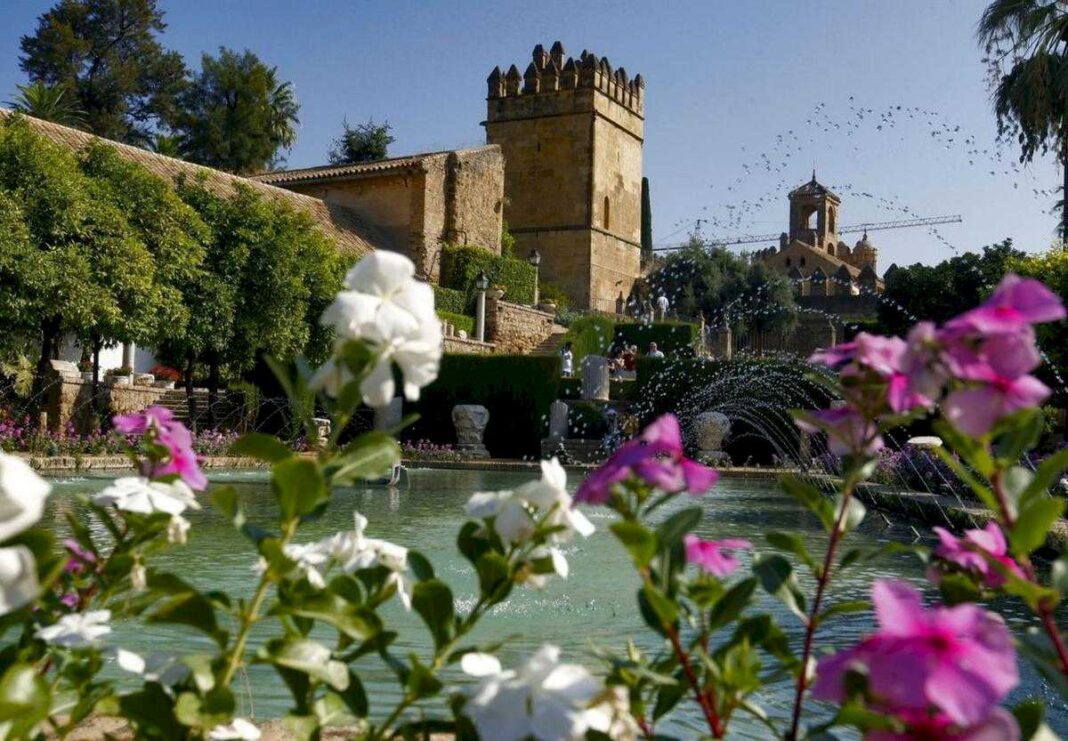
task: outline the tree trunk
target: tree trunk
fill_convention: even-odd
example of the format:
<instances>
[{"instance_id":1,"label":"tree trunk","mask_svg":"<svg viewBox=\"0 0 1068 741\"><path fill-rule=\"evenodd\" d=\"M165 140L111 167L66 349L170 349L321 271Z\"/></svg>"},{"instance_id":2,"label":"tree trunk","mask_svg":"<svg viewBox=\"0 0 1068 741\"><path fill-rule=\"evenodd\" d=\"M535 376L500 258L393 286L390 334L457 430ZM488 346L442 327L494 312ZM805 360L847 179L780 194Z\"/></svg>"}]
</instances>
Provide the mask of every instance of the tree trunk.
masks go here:
<instances>
[{"instance_id":1,"label":"tree trunk","mask_svg":"<svg viewBox=\"0 0 1068 741\"><path fill-rule=\"evenodd\" d=\"M220 373L219 362L217 355L213 355L209 363L209 389L207 422L208 428L214 430L217 426L216 409L218 404L219 374Z\"/></svg>"},{"instance_id":2,"label":"tree trunk","mask_svg":"<svg viewBox=\"0 0 1068 741\"><path fill-rule=\"evenodd\" d=\"M185 377L185 388L187 396L187 402L189 427L194 433L196 430L197 403L193 391L193 378L195 359L195 355L191 351L187 353Z\"/></svg>"},{"instance_id":3,"label":"tree trunk","mask_svg":"<svg viewBox=\"0 0 1068 741\"><path fill-rule=\"evenodd\" d=\"M34 379L32 386L28 409L31 419L31 423L35 428L39 426L41 412L45 410L46 402L48 375L51 368L50 362L53 358L57 346L61 325L58 317L53 317L42 320L40 328L41 334L41 351L36 367Z\"/></svg>"}]
</instances>

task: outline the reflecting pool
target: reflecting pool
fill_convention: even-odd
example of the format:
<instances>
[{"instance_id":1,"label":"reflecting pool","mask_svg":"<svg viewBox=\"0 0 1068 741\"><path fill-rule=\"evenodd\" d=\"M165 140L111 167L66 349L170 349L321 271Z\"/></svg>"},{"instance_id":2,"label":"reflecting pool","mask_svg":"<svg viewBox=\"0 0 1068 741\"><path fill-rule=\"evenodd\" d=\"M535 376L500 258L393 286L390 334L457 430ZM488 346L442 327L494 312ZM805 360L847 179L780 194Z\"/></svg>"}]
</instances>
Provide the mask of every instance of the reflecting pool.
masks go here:
<instances>
[{"instance_id":1,"label":"reflecting pool","mask_svg":"<svg viewBox=\"0 0 1068 741\"><path fill-rule=\"evenodd\" d=\"M506 667L547 641L562 646L565 659L597 667L590 648L601 646L622 650L627 636L640 634L651 645L634 605L637 580L624 553L607 530L608 512L592 508L585 511L599 530L587 540L577 539L566 552L572 568L569 580L553 579L545 590L518 589L474 630L473 642L512 637L502 656ZM307 542L352 526L354 510L369 518L367 533L420 551L432 560L439 577L451 585L461 612L474 604L477 594L473 572L455 549L455 537L463 518L462 506L472 491L512 488L534 477L533 473L413 470L410 489L348 489L337 492L326 516L302 529ZM725 477L711 494L699 500L706 511L698 532L708 538L743 537L762 548L764 531L778 528L802 531L812 552L822 552L823 536L816 520L771 482ZM211 507L188 515L193 524L188 545L174 548L155 562L206 589L224 589L241 597L250 594L255 584L253 548ZM192 631L170 626L118 626L106 643L145 652L210 650L209 640ZM851 569L837 581L830 600L866 598L865 587L875 577L895 576L923 583L923 569L913 556L898 554ZM288 693L271 668L253 665L247 670L254 697L242 697L242 713L263 719L283 715L289 707ZM231 483L239 490L250 520L269 527L275 513L264 471L230 471L211 473L212 484ZM50 500L49 521L62 531L65 511L84 517L75 495L101 490L110 479L103 477L54 478L55 491ZM1051 725L1060 732L1068 731L1068 708L1025 662L1021 662L1022 683L1011 699L1037 695L1046 701ZM373 657L356 664L377 716L399 695L391 673ZM417 616L406 614L395 599L387 608L390 623L400 629L396 652L428 654L430 644ZM878 545L889 541L912 542L918 537L909 524L891 524L874 512L851 538L856 545ZM843 615L820 632L823 640L837 646L847 646L872 628L870 613ZM784 683L768 687L759 699L770 714L785 718L791 706L791 687ZM779 603L764 595L760 608L772 610L793 639L798 642L802 627ZM732 725L732 737L766 738L766 730L740 715ZM701 728L699 718L679 718L675 727L661 729L688 737ZM1006 603L1009 621L1025 619L1025 612L1018 603ZM678 509L694 501L684 497L672 504ZM569 484L578 484L578 474L569 474ZM659 516L666 517L672 508L664 507ZM1063 625L1067 616L1063 610L1058 621Z\"/></svg>"}]
</instances>

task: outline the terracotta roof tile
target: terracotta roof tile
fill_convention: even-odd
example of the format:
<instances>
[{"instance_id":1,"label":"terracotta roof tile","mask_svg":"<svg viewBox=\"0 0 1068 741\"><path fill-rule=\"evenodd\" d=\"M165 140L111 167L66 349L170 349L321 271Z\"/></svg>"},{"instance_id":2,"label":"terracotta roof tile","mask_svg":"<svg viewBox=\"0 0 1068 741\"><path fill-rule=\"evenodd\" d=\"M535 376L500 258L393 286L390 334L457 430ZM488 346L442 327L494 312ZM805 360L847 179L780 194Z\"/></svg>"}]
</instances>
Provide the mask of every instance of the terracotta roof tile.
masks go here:
<instances>
[{"instance_id":1,"label":"terracotta roof tile","mask_svg":"<svg viewBox=\"0 0 1068 741\"><path fill-rule=\"evenodd\" d=\"M327 165L298 169L273 171L250 176L259 182L283 185L288 183L321 181L375 175L396 170L419 169L426 160L443 158L454 152L462 153L484 149L491 149L493 145L456 150L448 150L415 154L385 159L372 162L337 165Z\"/></svg>"},{"instance_id":2,"label":"terracotta roof tile","mask_svg":"<svg viewBox=\"0 0 1068 741\"><path fill-rule=\"evenodd\" d=\"M139 164L163 179L172 182L180 175L194 177L205 175L205 187L220 195L230 196L238 184L244 184L265 196L285 203L307 214L324 235L332 239L343 253L360 256L380 247L388 248L392 247L388 239L349 208L273 186L257 180L234 175L103 138L72 128L26 116L27 120L36 132L59 144L78 151L96 139L114 147L120 155ZM10 111L0 108L0 119L12 115Z\"/></svg>"}]
</instances>

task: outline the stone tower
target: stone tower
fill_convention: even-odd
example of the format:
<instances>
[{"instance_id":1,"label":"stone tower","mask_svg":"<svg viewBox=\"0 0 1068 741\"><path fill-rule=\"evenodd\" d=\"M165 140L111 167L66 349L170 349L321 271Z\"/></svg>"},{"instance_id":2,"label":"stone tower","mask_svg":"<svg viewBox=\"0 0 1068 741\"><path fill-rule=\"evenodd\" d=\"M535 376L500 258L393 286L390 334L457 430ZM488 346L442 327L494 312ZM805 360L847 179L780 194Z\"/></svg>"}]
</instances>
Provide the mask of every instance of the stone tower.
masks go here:
<instances>
[{"instance_id":1,"label":"stone tower","mask_svg":"<svg viewBox=\"0 0 1068 741\"><path fill-rule=\"evenodd\" d=\"M838 238L838 208L841 202L838 196L817 181L814 171L812 180L789 193L790 210L789 233L789 241L801 241L834 256L837 252Z\"/></svg>"},{"instance_id":2,"label":"stone tower","mask_svg":"<svg viewBox=\"0 0 1068 741\"><path fill-rule=\"evenodd\" d=\"M623 68L613 69L607 59L584 51L577 60L566 56L562 45L557 41L548 52L540 44L533 49L533 59L522 75L514 64L505 72L495 67L488 79L487 143L499 145L505 158L505 199L504 216L516 241L518 257L525 257L535 248L542 254L541 277L561 286L577 306L604 311L618 311L640 273L640 240L644 94L644 83L640 75L630 78Z\"/></svg>"}]
</instances>

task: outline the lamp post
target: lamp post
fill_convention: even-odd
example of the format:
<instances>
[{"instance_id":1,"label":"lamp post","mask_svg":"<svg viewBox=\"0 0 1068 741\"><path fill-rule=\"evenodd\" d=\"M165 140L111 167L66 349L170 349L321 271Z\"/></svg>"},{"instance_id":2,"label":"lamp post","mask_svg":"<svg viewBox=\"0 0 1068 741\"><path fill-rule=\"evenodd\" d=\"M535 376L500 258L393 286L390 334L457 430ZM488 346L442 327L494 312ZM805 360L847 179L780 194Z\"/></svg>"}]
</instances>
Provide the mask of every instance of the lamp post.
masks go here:
<instances>
[{"instance_id":1,"label":"lamp post","mask_svg":"<svg viewBox=\"0 0 1068 741\"><path fill-rule=\"evenodd\" d=\"M535 275L533 297L533 305L536 306L539 302L539 268L541 260L541 256L537 249L533 249L530 254L528 260L535 270Z\"/></svg>"},{"instance_id":2,"label":"lamp post","mask_svg":"<svg viewBox=\"0 0 1068 741\"><path fill-rule=\"evenodd\" d=\"M484 271L480 271L475 280L475 286L478 291L476 314L476 337L479 342L485 342L485 322L486 300L486 292L489 285L489 281L488 277Z\"/></svg>"}]
</instances>

